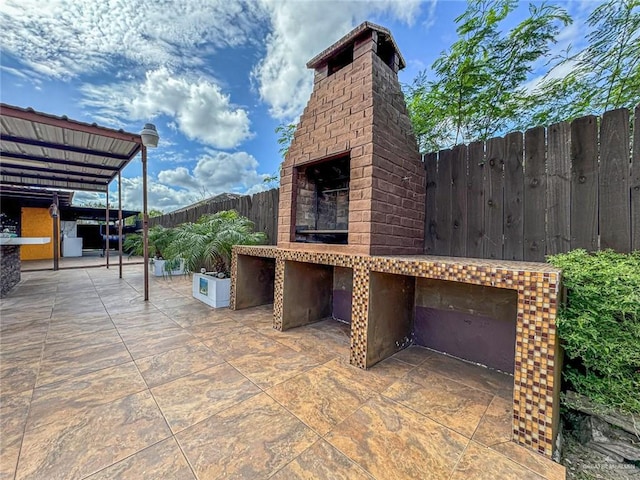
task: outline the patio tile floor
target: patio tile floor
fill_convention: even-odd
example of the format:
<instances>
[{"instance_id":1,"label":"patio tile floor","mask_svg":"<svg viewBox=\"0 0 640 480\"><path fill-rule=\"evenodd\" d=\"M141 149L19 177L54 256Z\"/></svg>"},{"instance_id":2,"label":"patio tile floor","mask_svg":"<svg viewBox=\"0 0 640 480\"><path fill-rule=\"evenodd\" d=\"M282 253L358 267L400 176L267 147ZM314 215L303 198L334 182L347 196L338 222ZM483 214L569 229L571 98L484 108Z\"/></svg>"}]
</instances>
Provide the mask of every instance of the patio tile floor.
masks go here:
<instances>
[{"instance_id":1,"label":"patio tile floor","mask_svg":"<svg viewBox=\"0 0 640 480\"><path fill-rule=\"evenodd\" d=\"M22 282L0 305L0 479L215 479L219 478L330 479L562 479L564 468L509 441L511 378L419 347L411 347L364 372L348 364L349 345L348 326L329 320L281 333L271 329L272 313L269 305L240 311L215 310L191 298L190 278L151 279L150 303L142 302L142 266L129 264L119 280L117 268L31 272L23 274Z\"/></svg>"}]
</instances>

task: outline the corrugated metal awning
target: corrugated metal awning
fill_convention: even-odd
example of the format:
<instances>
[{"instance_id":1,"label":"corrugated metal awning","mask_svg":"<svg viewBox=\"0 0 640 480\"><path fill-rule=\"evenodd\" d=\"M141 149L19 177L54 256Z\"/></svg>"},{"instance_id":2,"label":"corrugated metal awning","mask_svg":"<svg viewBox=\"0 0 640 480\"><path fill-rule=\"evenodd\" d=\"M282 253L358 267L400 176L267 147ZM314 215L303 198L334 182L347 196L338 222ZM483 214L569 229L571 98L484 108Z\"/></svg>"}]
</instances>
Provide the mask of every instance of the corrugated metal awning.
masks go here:
<instances>
[{"instance_id":1,"label":"corrugated metal awning","mask_svg":"<svg viewBox=\"0 0 640 480\"><path fill-rule=\"evenodd\" d=\"M102 127L42 113L5 104L0 104L0 184L5 185L106 192L109 184L137 153L141 150L142 142L140 135Z\"/></svg>"},{"instance_id":2,"label":"corrugated metal awning","mask_svg":"<svg viewBox=\"0 0 640 480\"><path fill-rule=\"evenodd\" d=\"M73 191L54 190L26 187L18 187L3 185L0 191L0 203L11 202L20 205L31 206L35 205L48 207L52 202L55 193L58 195L58 203L60 207L67 207L71 205L74 193Z\"/></svg>"}]
</instances>

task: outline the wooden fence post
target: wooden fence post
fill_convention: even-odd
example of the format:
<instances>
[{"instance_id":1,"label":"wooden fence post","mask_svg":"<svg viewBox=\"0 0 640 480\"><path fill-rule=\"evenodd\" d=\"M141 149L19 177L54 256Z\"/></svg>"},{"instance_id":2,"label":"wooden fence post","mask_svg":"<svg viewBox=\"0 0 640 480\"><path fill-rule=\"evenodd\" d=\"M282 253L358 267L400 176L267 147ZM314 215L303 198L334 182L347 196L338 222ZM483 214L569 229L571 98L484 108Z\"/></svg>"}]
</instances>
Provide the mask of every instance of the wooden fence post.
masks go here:
<instances>
[{"instance_id":1,"label":"wooden fence post","mask_svg":"<svg viewBox=\"0 0 640 480\"><path fill-rule=\"evenodd\" d=\"M524 261L545 261L545 232L546 190L547 186L546 181L545 129L541 126L525 131L525 162L524 166L525 176L524 199Z\"/></svg>"},{"instance_id":2,"label":"wooden fence post","mask_svg":"<svg viewBox=\"0 0 640 480\"><path fill-rule=\"evenodd\" d=\"M436 230L435 255L444 255L446 256L451 254L451 206L452 202L451 187L451 171L453 156L452 150L448 149L439 152L436 193Z\"/></svg>"},{"instance_id":3,"label":"wooden fence post","mask_svg":"<svg viewBox=\"0 0 640 480\"><path fill-rule=\"evenodd\" d=\"M570 130L570 126L566 121L549 126L547 130L547 141L548 145L547 156L547 200L546 204L547 218L546 254L551 255L570 251L571 225L570 209L571 193Z\"/></svg>"},{"instance_id":4,"label":"wooden fence post","mask_svg":"<svg viewBox=\"0 0 640 480\"><path fill-rule=\"evenodd\" d=\"M519 132L512 132L505 137L504 193L504 235L503 258L509 260L524 260L524 226L523 222L524 212L524 200L523 196L524 182L523 157L524 150L523 145L523 134Z\"/></svg>"},{"instance_id":5,"label":"wooden fence post","mask_svg":"<svg viewBox=\"0 0 640 480\"><path fill-rule=\"evenodd\" d=\"M504 221L503 216L503 200L504 180L503 176L504 156L504 138L500 137L487 140L484 185L484 226L485 234L483 240L483 257L493 259L503 259L503 225Z\"/></svg>"},{"instance_id":6,"label":"wooden fence post","mask_svg":"<svg viewBox=\"0 0 640 480\"><path fill-rule=\"evenodd\" d=\"M631 182L630 186L631 190L631 214L632 242L631 249L640 251L640 104L636 106L634 114L634 121L633 150L631 172Z\"/></svg>"},{"instance_id":7,"label":"wooden fence post","mask_svg":"<svg viewBox=\"0 0 640 480\"><path fill-rule=\"evenodd\" d=\"M435 255L436 225L436 201L437 179L437 160L438 154L434 152L424 156L423 160L426 171L426 188L425 211L425 234L424 253L430 255Z\"/></svg>"},{"instance_id":8,"label":"wooden fence post","mask_svg":"<svg viewBox=\"0 0 640 480\"><path fill-rule=\"evenodd\" d=\"M588 116L574 120L571 124L571 197L570 201L571 207L571 249L582 248L592 252L598 249L598 134L597 116Z\"/></svg>"},{"instance_id":9,"label":"wooden fence post","mask_svg":"<svg viewBox=\"0 0 640 480\"><path fill-rule=\"evenodd\" d=\"M459 145L453 148L451 171L451 193L452 197L451 206L451 248L450 255L462 257L467 256L467 173L468 169L467 160L467 149L466 145Z\"/></svg>"},{"instance_id":10,"label":"wooden fence post","mask_svg":"<svg viewBox=\"0 0 640 480\"><path fill-rule=\"evenodd\" d=\"M484 142L472 142L468 148L468 179L467 202L467 256L475 258L483 258L484 221L484 164L485 160L484 153Z\"/></svg>"},{"instance_id":11,"label":"wooden fence post","mask_svg":"<svg viewBox=\"0 0 640 480\"><path fill-rule=\"evenodd\" d=\"M629 252L631 245L630 205L629 190L630 179L629 144L630 140L629 127L629 113L627 109L617 109L605 113L602 118L600 133L600 139L599 204L600 249L610 248L622 252Z\"/></svg>"}]
</instances>

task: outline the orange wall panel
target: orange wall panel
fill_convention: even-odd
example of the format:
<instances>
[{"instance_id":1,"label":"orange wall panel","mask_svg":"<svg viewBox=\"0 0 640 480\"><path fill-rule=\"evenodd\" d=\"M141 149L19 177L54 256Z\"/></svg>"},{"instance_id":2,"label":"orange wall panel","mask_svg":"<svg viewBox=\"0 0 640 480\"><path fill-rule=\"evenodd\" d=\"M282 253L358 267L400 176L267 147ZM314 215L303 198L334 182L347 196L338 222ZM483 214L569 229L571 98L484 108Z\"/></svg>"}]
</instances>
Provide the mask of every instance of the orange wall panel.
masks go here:
<instances>
[{"instance_id":1,"label":"orange wall panel","mask_svg":"<svg viewBox=\"0 0 640 480\"><path fill-rule=\"evenodd\" d=\"M20 254L21 260L30 260L53 259L53 220L50 216L47 208L41 208L23 207L21 211L21 237L48 237L52 239L48 244L38 245L23 245L20 249Z\"/></svg>"}]
</instances>

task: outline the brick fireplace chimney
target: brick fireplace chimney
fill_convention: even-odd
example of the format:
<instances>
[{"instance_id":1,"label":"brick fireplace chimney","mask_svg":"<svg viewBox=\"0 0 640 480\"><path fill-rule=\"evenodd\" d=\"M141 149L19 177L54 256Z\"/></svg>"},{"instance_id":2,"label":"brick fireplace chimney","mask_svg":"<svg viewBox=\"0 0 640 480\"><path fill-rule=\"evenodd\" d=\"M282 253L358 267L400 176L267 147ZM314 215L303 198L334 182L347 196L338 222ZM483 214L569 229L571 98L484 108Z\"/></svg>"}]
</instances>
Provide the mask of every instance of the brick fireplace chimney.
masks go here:
<instances>
[{"instance_id":1,"label":"brick fireplace chimney","mask_svg":"<svg viewBox=\"0 0 640 480\"><path fill-rule=\"evenodd\" d=\"M385 28L365 22L308 62L307 67L315 70L314 89L300 120L282 167L278 227L278 247L378 255L423 254L425 206L425 172L413 133L397 75L405 63L390 32Z\"/></svg>"}]
</instances>

